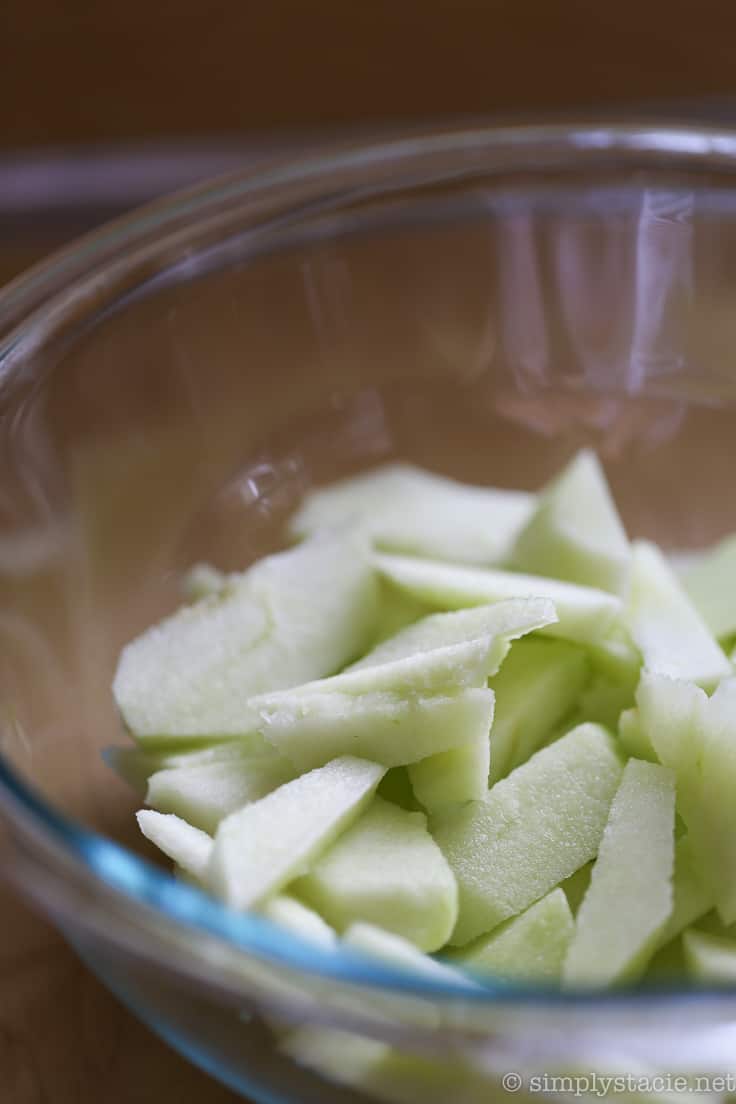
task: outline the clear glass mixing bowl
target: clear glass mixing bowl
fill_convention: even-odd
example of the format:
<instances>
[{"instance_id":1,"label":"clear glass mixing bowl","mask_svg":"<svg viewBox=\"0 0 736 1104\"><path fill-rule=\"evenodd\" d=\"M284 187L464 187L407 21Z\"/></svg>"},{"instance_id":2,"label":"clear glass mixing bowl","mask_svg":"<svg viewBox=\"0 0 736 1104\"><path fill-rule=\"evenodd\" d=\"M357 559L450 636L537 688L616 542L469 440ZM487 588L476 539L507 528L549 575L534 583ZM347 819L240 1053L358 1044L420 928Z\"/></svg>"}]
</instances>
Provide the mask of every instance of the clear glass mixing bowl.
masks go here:
<instances>
[{"instance_id":1,"label":"clear glass mixing bowl","mask_svg":"<svg viewBox=\"0 0 736 1104\"><path fill-rule=\"evenodd\" d=\"M284 542L283 523L309 486L399 456L463 480L535 488L583 443L599 449L631 534L656 538L670 548L695 548L736 528L736 503L731 486L736 423L736 132L608 125L452 130L335 151L227 178L143 210L82 240L5 289L0 297L0 835L4 872L57 924L91 967L159 1032L208 1070L257 1100L341 1101L356 1097L297 1069L277 1049L283 1028L271 1030L247 1010L348 1027L444 1062L471 1061L491 1074L556 1066L726 1070L736 1066L736 992L681 988L576 997L506 985L441 987L340 952L314 949L255 917L234 915L165 872L135 833L135 796L103 765L99 749L121 738L109 686L120 645L178 603L180 573L198 559L232 570Z\"/></svg>"}]
</instances>

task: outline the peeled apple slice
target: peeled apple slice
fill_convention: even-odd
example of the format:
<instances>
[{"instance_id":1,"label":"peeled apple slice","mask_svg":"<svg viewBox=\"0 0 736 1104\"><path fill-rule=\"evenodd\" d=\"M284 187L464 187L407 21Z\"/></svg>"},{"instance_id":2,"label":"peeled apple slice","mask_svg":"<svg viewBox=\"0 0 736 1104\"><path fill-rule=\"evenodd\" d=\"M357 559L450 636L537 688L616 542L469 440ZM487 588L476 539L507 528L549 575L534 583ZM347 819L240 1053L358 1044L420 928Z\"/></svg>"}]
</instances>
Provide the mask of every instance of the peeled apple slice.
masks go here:
<instances>
[{"instance_id":1,"label":"peeled apple slice","mask_svg":"<svg viewBox=\"0 0 736 1104\"><path fill-rule=\"evenodd\" d=\"M382 1041L337 1029L310 1024L297 1028L281 1041L280 1050L301 1067L315 1072L328 1080L358 1092L367 1099L385 1101L389 1104L447 1104L451 1100L461 1104L486 1104L502 1097L499 1084L461 1061L449 1059L445 1056L435 1059L403 1052Z\"/></svg>"},{"instance_id":2,"label":"peeled apple slice","mask_svg":"<svg viewBox=\"0 0 736 1104\"><path fill-rule=\"evenodd\" d=\"M244 735L254 726L255 718L247 703L253 695L330 674L364 650L373 633L377 585L363 542L355 534L315 539L293 550L262 559L242 575L229 576L226 588L183 608L136 639L122 651L112 689L127 726L141 742Z\"/></svg>"},{"instance_id":3,"label":"peeled apple slice","mask_svg":"<svg viewBox=\"0 0 736 1104\"><path fill-rule=\"evenodd\" d=\"M192 876L197 882L203 881L206 875L214 844L212 837L175 815L167 815L151 810L141 810L136 815L139 826L144 836L157 846L187 874Z\"/></svg>"},{"instance_id":4,"label":"peeled apple slice","mask_svg":"<svg viewBox=\"0 0 736 1104\"><path fill-rule=\"evenodd\" d=\"M497 563L508 556L518 532L534 508L535 496L523 492L466 485L406 464L397 463L384 466L311 492L290 522L291 533L302 536L348 524L354 525L369 536L377 547L433 558L479 563Z\"/></svg>"},{"instance_id":5,"label":"peeled apple slice","mask_svg":"<svg viewBox=\"0 0 736 1104\"><path fill-rule=\"evenodd\" d=\"M300 771L309 770L344 754L354 753L389 767L415 762L451 748L463 747L488 738L493 712L493 695L490 690L470 689L449 696L409 696L405 693L374 692L360 695L329 693L264 697L257 702L264 734Z\"/></svg>"},{"instance_id":6,"label":"peeled apple slice","mask_svg":"<svg viewBox=\"0 0 736 1104\"><path fill-rule=\"evenodd\" d=\"M401 662L423 660L434 653L480 641L489 641L483 667L483 679L496 673L508 653L511 642L531 632L553 624L557 618L552 601L536 598L521 598L426 616L378 645L359 661L353 664L341 675L330 681L344 688L356 672L371 669L377 675L380 669Z\"/></svg>"},{"instance_id":7,"label":"peeled apple slice","mask_svg":"<svg viewBox=\"0 0 736 1104\"><path fill-rule=\"evenodd\" d=\"M214 834L220 821L231 813L264 796L295 777L295 770L288 760L280 756L272 754L260 757L242 755L239 759L218 761L157 771L148 780L146 803L161 812L174 813L208 833Z\"/></svg>"},{"instance_id":8,"label":"peeled apple slice","mask_svg":"<svg viewBox=\"0 0 736 1104\"><path fill-rule=\"evenodd\" d=\"M429 811L434 811L452 803L483 799L487 790L491 761L489 731L477 725L472 741L453 749L433 755L408 766L408 774L415 798Z\"/></svg>"},{"instance_id":9,"label":"peeled apple slice","mask_svg":"<svg viewBox=\"0 0 736 1104\"><path fill-rule=\"evenodd\" d=\"M708 689L732 672L730 663L686 593L670 565L657 547L649 542L636 542L633 546L630 586L626 607L626 619L632 636L643 656L645 667L652 673L691 681Z\"/></svg>"},{"instance_id":10,"label":"peeled apple slice","mask_svg":"<svg viewBox=\"0 0 736 1104\"><path fill-rule=\"evenodd\" d=\"M261 911L265 917L303 939L329 949L336 947L338 942L337 935L320 915L295 898L287 894L278 894L265 902Z\"/></svg>"},{"instance_id":11,"label":"peeled apple slice","mask_svg":"<svg viewBox=\"0 0 736 1104\"><path fill-rule=\"evenodd\" d=\"M683 835L675 845L674 873L672 885L673 891L673 907L669 918L657 938L657 946L664 947L692 924L710 911L714 903L713 895L703 878L698 859L688 835Z\"/></svg>"},{"instance_id":12,"label":"peeled apple slice","mask_svg":"<svg viewBox=\"0 0 736 1104\"><path fill-rule=\"evenodd\" d=\"M685 962L689 972L700 981L712 984L724 984L733 985L736 981L736 942L730 939L694 930L683 933L683 946Z\"/></svg>"},{"instance_id":13,"label":"peeled apple slice","mask_svg":"<svg viewBox=\"0 0 736 1104\"><path fill-rule=\"evenodd\" d=\"M558 887L517 916L507 921L490 934L481 937L457 954L454 961L470 969L489 973L497 977L547 983L552 983L560 979L567 951L575 929L575 924L565 893Z\"/></svg>"},{"instance_id":14,"label":"peeled apple slice","mask_svg":"<svg viewBox=\"0 0 736 1104\"><path fill-rule=\"evenodd\" d=\"M736 633L736 552L736 534L718 544L711 550L696 558L693 564L681 573L680 577L691 600L713 635L718 639L729 637Z\"/></svg>"},{"instance_id":15,"label":"peeled apple slice","mask_svg":"<svg viewBox=\"0 0 736 1104\"><path fill-rule=\"evenodd\" d=\"M228 583L228 576L210 564L200 562L188 570L182 581L182 592L186 601L195 602L224 590Z\"/></svg>"},{"instance_id":16,"label":"peeled apple slice","mask_svg":"<svg viewBox=\"0 0 736 1104\"><path fill-rule=\"evenodd\" d=\"M622 712L619 717L618 726L618 737L619 743L627 756L654 762L658 759L650 740L642 726L637 708L633 707Z\"/></svg>"},{"instance_id":17,"label":"peeled apple slice","mask_svg":"<svg viewBox=\"0 0 736 1104\"><path fill-rule=\"evenodd\" d=\"M405 938L370 923L358 922L351 925L344 934L342 941L345 946L377 959L386 964L436 982L474 988L473 983L459 973L451 966L430 957Z\"/></svg>"},{"instance_id":18,"label":"peeled apple slice","mask_svg":"<svg viewBox=\"0 0 736 1104\"><path fill-rule=\"evenodd\" d=\"M418 761L434 753L465 745L477 746L480 731L490 729L493 695L487 690L456 694L463 687L485 687L488 675L497 669L514 638L554 619L554 610L549 602L524 600L427 617L380 645L359 664L334 677L253 698L248 707L258 715L260 732L301 770L318 766L341 754L357 754L392 767Z\"/></svg>"},{"instance_id":19,"label":"peeled apple slice","mask_svg":"<svg viewBox=\"0 0 736 1104\"><path fill-rule=\"evenodd\" d=\"M530 639L517 641L498 673L492 679L490 684L496 697L496 702L490 740L490 780L492 784L523 763L541 746L559 723L572 711L589 675L589 661L583 649L563 642Z\"/></svg>"},{"instance_id":20,"label":"peeled apple slice","mask_svg":"<svg viewBox=\"0 0 736 1104\"><path fill-rule=\"evenodd\" d=\"M405 556L376 554L373 561L380 575L399 589L435 607L454 610L517 598L545 598L553 603L558 620L542 629L545 634L585 645L604 641L622 616L622 604L618 598L603 591L552 579L506 571L476 568L455 564L434 562Z\"/></svg>"},{"instance_id":21,"label":"peeled apple slice","mask_svg":"<svg viewBox=\"0 0 736 1104\"><path fill-rule=\"evenodd\" d=\"M512 562L519 570L598 588L618 595L624 589L630 560L630 546L597 455L589 450L582 450L539 497L536 509L518 536L512 555Z\"/></svg>"},{"instance_id":22,"label":"peeled apple slice","mask_svg":"<svg viewBox=\"0 0 736 1104\"><path fill-rule=\"evenodd\" d=\"M711 698L695 685L645 672L636 694L642 728L651 742L660 761L674 770L677 780L678 810L688 828L688 836L704 882L708 886L724 925L736 922L736 804L733 799L736 788L736 679L725 679Z\"/></svg>"},{"instance_id":23,"label":"peeled apple slice","mask_svg":"<svg viewBox=\"0 0 736 1104\"><path fill-rule=\"evenodd\" d=\"M282 786L272 793L224 819L218 827L207 875L212 891L234 909L242 911L257 905L302 873L365 809L385 772L385 768L358 758L343 757Z\"/></svg>"},{"instance_id":24,"label":"peeled apple slice","mask_svg":"<svg viewBox=\"0 0 736 1104\"><path fill-rule=\"evenodd\" d=\"M613 797L621 777L622 766L613 738L601 726L583 724L537 754L490 790L485 800L442 810L432 819L432 831L458 881L460 909L458 922L450 942L459 947L524 910L596 855Z\"/></svg>"},{"instance_id":25,"label":"peeled apple slice","mask_svg":"<svg viewBox=\"0 0 736 1104\"><path fill-rule=\"evenodd\" d=\"M316 862L309 873L292 884L291 891L320 913L329 924L341 932L356 921L366 921L403 937L424 951L436 951L445 944L454 927L457 917L457 888L454 877L441 852L428 832L424 813L406 811L376 797L369 808Z\"/></svg>"},{"instance_id":26,"label":"peeled apple slice","mask_svg":"<svg viewBox=\"0 0 736 1104\"><path fill-rule=\"evenodd\" d=\"M575 933L565 962L564 980L567 985L607 985L638 976L657 947L658 937L673 910L673 892L675 797L675 776L668 768L631 758L625 767L619 788L613 800L588 890L577 913Z\"/></svg>"}]
</instances>

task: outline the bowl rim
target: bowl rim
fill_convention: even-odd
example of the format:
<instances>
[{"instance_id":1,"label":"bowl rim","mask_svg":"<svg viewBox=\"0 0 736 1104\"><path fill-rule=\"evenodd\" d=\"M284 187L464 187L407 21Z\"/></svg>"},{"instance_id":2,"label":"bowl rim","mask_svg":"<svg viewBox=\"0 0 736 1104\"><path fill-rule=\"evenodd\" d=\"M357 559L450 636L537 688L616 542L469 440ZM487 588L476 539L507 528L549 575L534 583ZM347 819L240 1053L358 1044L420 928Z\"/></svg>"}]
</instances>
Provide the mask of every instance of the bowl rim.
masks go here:
<instances>
[{"instance_id":1,"label":"bowl rim","mask_svg":"<svg viewBox=\"0 0 736 1104\"><path fill-rule=\"evenodd\" d=\"M86 235L31 268L0 291L0 389L45 338L44 322L56 313L63 314L116 264L131 264L137 256L206 223L217 222L268 196L272 208L293 209L295 198L309 207L317 196L328 196L331 209L339 208L374 184L379 192L406 186L406 176L396 172L397 167L418 170L443 157L453 162L454 174L436 166L436 180L454 178L482 163L488 172L522 169L540 174L550 167L583 168L591 164L613 167L626 159L651 169L709 169L736 176L736 129L668 121L613 122L605 119L536 124L457 126L400 135L373 142L331 144L311 155L286 157L217 178L140 207ZM61 856L104 900L122 902L152 942L157 938L147 919L151 911L177 927L202 933L237 949L303 975L398 991L411 991L436 1000L466 1000L476 1004L536 1004L650 1008L663 1002L734 1001L736 987L708 987L694 983L609 990L563 990L524 983L460 975L461 984L431 981L365 958L346 948L321 949L255 913L236 914L205 893L182 882L118 844L64 816L21 778L0 751L0 810L14 839L29 849L46 869ZM113 930L104 933L112 943L122 934ZM40 894L37 903L53 912ZM21 876L19 889L30 891Z\"/></svg>"}]
</instances>

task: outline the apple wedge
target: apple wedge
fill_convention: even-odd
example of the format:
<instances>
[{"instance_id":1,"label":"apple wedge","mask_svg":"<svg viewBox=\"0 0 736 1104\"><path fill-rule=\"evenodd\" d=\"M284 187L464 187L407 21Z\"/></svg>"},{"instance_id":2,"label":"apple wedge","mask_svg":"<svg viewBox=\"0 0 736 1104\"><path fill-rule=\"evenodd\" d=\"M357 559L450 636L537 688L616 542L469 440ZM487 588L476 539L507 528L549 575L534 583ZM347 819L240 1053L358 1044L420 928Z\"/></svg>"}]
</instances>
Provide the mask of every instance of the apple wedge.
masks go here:
<instances>
[{"instance_id":1,"label":"apple wedge","mask_svg":"<svg viewBox=\"0 0 736 1104\"><path fill-rule=\"evenodd\" d=\"M660 761L674 770L677 780L678 810L688 829L688 837L703 880L710 891L724 925L736 922L736 805L733 800L736 783L736 679L725 679L711 698L692 683L645 672L637 692L640 722Z\"/></svg>"},{"instance_id":2,"label":"apple wedge","mask_svg":"<svg viewBox=\"0 0 736 1104\"><path fill-rule=\"evenodd\" d=\"M518 915L505 922L488 935L482 936L453 956L452 961L469 969L501 978L550 984L561 979L564 961L576 926L566 896L561 888L556 888Z\"/></svg>"},{"instance_id":3,"label":"apple wedge","mask_svg":"<svg viewBox=\"0 0 736 1104\"><path fill-rule=\"evenodd\" d=\"M378 548L444 560L464 561L474 563L497 563L508 557L518 532L534 508L535 496L523 492L466 485L406 464L394 463L344 480L311 492L290 522L291 532L299 537L352 524L368 535Z\"/></svg>"},{"instance_id":4,"label":"apple wedge","mask_svg":"<svg viewBox=\"0 0 736 1104\"><path fill-rule=\"evenodd\" d=\"M385 768L358 758L346 757L337 759L282 786L267 796L226 817L219 825L206 876L212 891L234 909L241 911L257 906L303 872L365 809L385 772Z\"/></svg>"},{"instance_id":5,"label":"apple wedge","mask_svg":"<svg viewBox=\"0 0 736 1104\"><path fill-rule=\"evenodd\" d=\"M519 570L598 588L616 594L624 591L630 560L630 546L599 460L591 450L582 450L559 476L541 493L535 510L517 538L511 558L514 566Z\"/></svg>"},{"instance_id":6,"label":"apple wedge","mask_svg":"<svg viewBox=\"0 0 736 1104\"><path fill-rule=\"evenodd\" d=\"M674 829L675 817L675 775L669 768L632 758L625 766L618 791L614 797L589 886L576 917L575 931L564 965L564 981L567 986L595 985L605 986L639 976L657 947L657 939L673 910Z\"/></svg>"},{"instance_id":7,"label":"apple wedge","mask_svg":"<svg viewBox=\"0 0 736 1104\"><path fill-rule=\"evenodd\" d=\"M544 749L491 788L485 800L442 810L431 819L431 830L456 877L459 890L459 918L450 942L460 947L530 906L596 855L623 768L613 737L601 727L586 723Z\"/></svg>"},{"instance_id":8,"label":"apple wedge","mask_svg":"<svg viewBox=\"0 0 736 1104\"><path fill-rule=\"evenodd\" d=\"M320 913L330 925L341 932L355 922L365 921L401 936L423 951L436 951L446 943L457 919L457 886L450 868L428 831L424 814L406 811L376 797L369 808L314 864L308 874L291 883L291 891Z\"/></svg>"},{"instance_id":9,"label":"apple wedge","mask_svg":"<svg viewBox=\"0 0 736 1104\"><path fill-rule=\"evenodd\" d=\"M317 945L330 949L335 948L338 943L337 934L319 914L289 894L283 893L268 899L261 908L262 915L297 936Z\"/></svg>"},{"instance_id":10,"label":"apple wedge","mask_svg":"<svg viewBox=\"0 0 736 1104\"><path fill-rule=\"evenodd\" d=\"M309 769L342 754L357 754L391 767L417 762L437 753L468 746L482 749L492 721L493 694L485 688L488 676L496 671L514 638L551 622L555 612L548 601L523 599L488 606L428 616L377 647L359 663L334 677L252 699L249 706L259 715L261 733L300 770Z\"/></svg>"},{"instance_id":11,"label":"apple wedge","mask_svg":"<svg viewBox=\"0 0 736 1104\"><path fill-rule=\"evenodd\" d=\"M714 637L718 639L728 638L736 634L736 548L736 535L732 535L699 557L680 574L685 590Z\"/></svg>"},{"instance_id":12,"label":"apple wedge","mask_svg":"<svg viewBox=\"0 0 736 1104\"><path fill-rule=\"evenodd\" d=\"M732 672L729 661L691 601L665 557L655 545L647 542L636 542L633 547L629 592L626 605L626 620L632 636L643 656L645 667L652 673L689 680L709 689Z\"/></svg>"},{"instance_id":13,"label":"apple wedge","mask_svg":"<svg viewBox=\"0 0 736 1104\"><path fill-rule=\"evenodd\" d=\"M533 639L516 641L500 670L490 681L496 700L490 740L490 784L494 783L527 760L541 746L556 727L573 709L589 676L591 666L584 649L564 642Z\"/></svg>"},{"instance_id":14,"label":"apple wedge","mask_svg":"<svg viewBox=\"0 0 736 1104\"><path fill-rule=\"evenodd\" d=\"M293 550L263 559L242 575L229 577L225 589L183 608L133 641L122 652L113 684L114 697L128 727L142 743L248 734L256 719L247 704L252 695L330 674L362 652L374 631L377 584L363 542L353 534L312 540Z\"/></svg>"},{"instance_id":15,"label":"apple wedge","mask_svg":"<svg viewBox=\"0 0 736 1104\"><path fill-rule=\"evenodd\" d=\"M214 834L220 822L231 813L264 796L295 777L295 770L288 760L279 755L251 756L244 754L238 759L227 759L157 771L148 778L146 804L164 813L174 813L206 832Z\"/></svg>"},{"instance_id":16,"label":"apple wedge","mask_svg":"<svg viewBox=\"0 0 736 1104\"><path fill-rule=\"evenodd\" d=\"M188 823L179 817L171 814L164 814L151 810L140 810L136 815L141 832L188 875L197 882L201 882L205 879L214 844L212 837Z\"/></svg>"},{"instance_id":17,"label":"apple wedge","mask_svg":"<svg viewBox=\"0 0 736 1104\"><path fill-rule=\"evenodd\" d=\"M585 645L604 642L622 617L623 608L619 598L604 591L547 578L506 571L435 562L406 556L375 554L374 563L379 574L398 589L436 608L453 610L493 603L515 598L543 598L554 603L557 620L541 629L545 634Z\"/></svg>"}]
</instances>

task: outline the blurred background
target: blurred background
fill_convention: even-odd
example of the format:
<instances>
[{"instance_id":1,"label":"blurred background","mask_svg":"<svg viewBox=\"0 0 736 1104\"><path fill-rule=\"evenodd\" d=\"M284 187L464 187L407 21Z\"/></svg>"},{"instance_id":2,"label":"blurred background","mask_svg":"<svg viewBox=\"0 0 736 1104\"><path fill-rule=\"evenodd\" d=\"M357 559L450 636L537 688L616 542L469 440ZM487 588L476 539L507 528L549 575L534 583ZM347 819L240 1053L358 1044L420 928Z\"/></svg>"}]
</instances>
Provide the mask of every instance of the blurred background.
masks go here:
<instances>
[{"instance_id":1,"label":"blurred background","mask_svg":"<svg viewBox=\"0 0 736 1104\"><path fill-rule=\"evenodd\" d=\"M207 4L193 0L127 0L117 5L105 0L2 0L0 7L0 282L79 232L156 195L228 169L326 137L392 128L410 122L490 115L505 120L543 115L664 114L726 120L736 115L736 71L732 60L736 12L730 0L621 0L608 6L583 0L372 0L368 3L327 0L211 0Z\"/></svg>"},{"instance_id":2,"label":"blurred background","mask_svg":"<svg viewBox=\"0 0 736 1104\"><path fill-rule=\"evenodd\" d=\"M489 117L504 121L555 117L644 116L736 123L736 4L727 0L618 0L610 5L583 0L352 0L124 0L0 0L0 284L79 233L153 197L221 172L336 137L356 136L445 119ZM0 887L0 1085L3 1104L131 1104L172 1098L185 1104L222 1104L235 1098L183 1063L121 1009L47 927Z\"/></svg>"}]
</instances>

